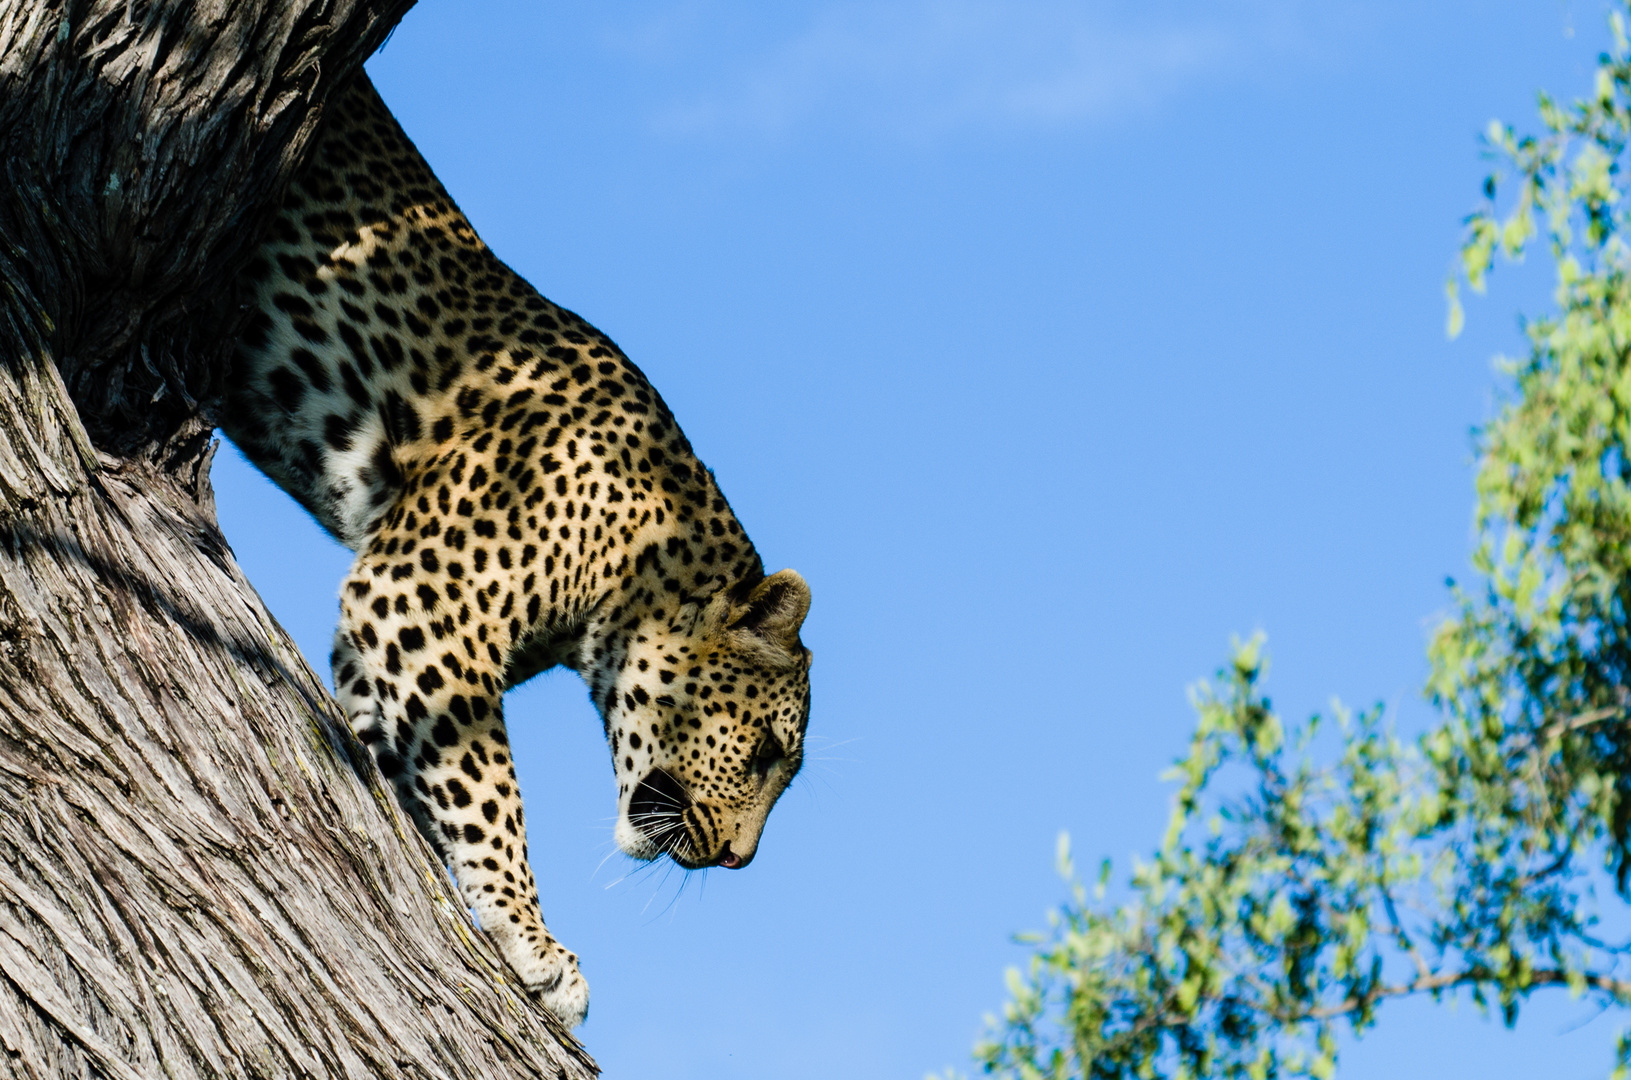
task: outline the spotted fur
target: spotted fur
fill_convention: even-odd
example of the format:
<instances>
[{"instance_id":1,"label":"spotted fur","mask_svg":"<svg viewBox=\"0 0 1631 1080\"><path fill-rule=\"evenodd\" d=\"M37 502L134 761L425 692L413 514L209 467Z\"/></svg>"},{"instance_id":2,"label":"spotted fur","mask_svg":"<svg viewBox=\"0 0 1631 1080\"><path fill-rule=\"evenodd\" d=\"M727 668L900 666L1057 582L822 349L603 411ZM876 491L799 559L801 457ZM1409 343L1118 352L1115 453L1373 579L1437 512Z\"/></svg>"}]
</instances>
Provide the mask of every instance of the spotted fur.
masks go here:
<instances>
[{"instance_id":1,"label":"spotted fur","mask_svg":"<svg viewBox=\"0 0 1631 1080\"><path fill-rule=\"evenodd\" d=\"M575 958L545 930L527 854L523 814L500 702L505 689L559 663L583 675L603 719L618 786L617 844L640 860L668 855L685 867L744 866L753 856L768 812L802 762L810 656L798 637L810 594L794 571L765 576L759 556L655 390L610 340L573 314L548 302L486 249L363 77L330 108L318 143L245 278L257 310L242 344L222 426L248 456L359 556L343 586L333 659L337 697L419 827L449 864L470 907L529 989L569 1025L582 1021L588 995Z\"/></svg>"}]
</instances>

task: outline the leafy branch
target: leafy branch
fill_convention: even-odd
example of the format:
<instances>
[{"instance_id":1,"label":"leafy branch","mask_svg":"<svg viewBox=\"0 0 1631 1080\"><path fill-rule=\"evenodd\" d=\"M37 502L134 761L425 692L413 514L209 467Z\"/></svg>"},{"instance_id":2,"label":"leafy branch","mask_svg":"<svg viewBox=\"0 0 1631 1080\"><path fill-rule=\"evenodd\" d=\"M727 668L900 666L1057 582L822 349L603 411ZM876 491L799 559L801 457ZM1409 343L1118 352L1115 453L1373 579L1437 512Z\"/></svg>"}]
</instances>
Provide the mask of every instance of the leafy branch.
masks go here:
<instances>
[{"instance_id":1,"label":"leafy branch","mask_svg":"<svg viewBox=\"0 0 1631 1080\"><path fill-rule=\"evenodd\" d=\"M1075 875L1066 838L1061 840L1060 867L1071 883L1072 901L1054 913L1026 972L1009 972L1010 1003L976 1053L991 1073L1026 1078L1331 1076L1335 1066L1337 1021L1363 1032L1386 998L1465 991L1515 1021L1520 1000L1538 988L1561 987L1614 1004L1631 1003L1631 981L1621 972L1621 950L1595 942L1582 915L1591 877L1547 848L1522 843L1523 815L1512 818L1502 865L1475 863L1477 850L1490 854L1490 836L1471 828L1459 794L1442 790L1428 754L1404 746L1381 724L1381 710L1333 713L1343 747L1339 761L1318 769L1306 757L1321 718L1289 733L1259 689L1263 666L1260 638L1239 646L1217 689L1204 683L1193 694L1199 721L1188 753L1172 772L1181 782L1166 840L1152 862L1134 867L1128 902L1107 909L1103 903L1108 867L1091 893ZM1233 786L1239 793L1219 798L1218 786Z\"/></svg>"},{"instance_id":2,"label":"leafy branch","mask_svg":"<svg viewBox=\"0 0 1631 1080\"><path fill-rule=\"evenodd\" d=\"M1468 218L1457 273L1449 285L1451 335L1462 327L1461 285L1483 293L1497 261L1521 259L1541 237L1556 269L1555 311L1525 324L1529 355L1501 364L1508 400L1479 436L1476 586L1452 589L1454 608L1431 641L1428 692L1441 720L1408 747L1383 724L1382 710L1333 712L1340 756L1316 765L1321 717L1288 727L1262 693L1262 640L1238 645L1230 665L1192 695L1199 720L1187 753L1170 774L1180 783L1166 837L1151 861L1134 866L1121 903L1107 904L1108 863L1090 891L1076 875L1064 836L1058 857L1071 894L1037 936L1027 971L1009 971L1010 1000L975 1053L987 1073L1026 1080L1329 1077L1335 1070L1337 1025L1367 1031L1385 1000L1412 995L1463 995L1512 1024L1530 993L1557 987L1606 1007L1631 1006L1630 946L1603 941L1596 930L1599 901L1622 904L1631 878L1631 502L1631 249L1626 245L1625 159L1631 139L1631 52L1623 3L1611 16L1613 48L1600 59L1591 95L1567 108L1542 95L1538 136L1493 123L1485 140L1499 167L1484 182L1484 205ZM1616 1077L1631 1076L1631 1041L1620 1039Z\"/></svg>"}]
</instances>

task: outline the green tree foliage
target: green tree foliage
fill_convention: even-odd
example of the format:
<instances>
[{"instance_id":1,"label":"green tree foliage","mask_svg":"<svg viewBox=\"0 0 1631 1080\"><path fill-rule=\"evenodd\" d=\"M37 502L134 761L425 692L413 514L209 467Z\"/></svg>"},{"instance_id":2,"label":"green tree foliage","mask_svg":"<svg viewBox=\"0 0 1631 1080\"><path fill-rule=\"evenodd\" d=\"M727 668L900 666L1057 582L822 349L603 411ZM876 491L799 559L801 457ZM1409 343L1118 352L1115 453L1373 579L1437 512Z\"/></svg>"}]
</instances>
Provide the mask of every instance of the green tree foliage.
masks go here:
<instances>
[{"instance_id":1,"label":"green tree foliage","mask_svg":"<svg viewBox=\"0 0 1631 1080\"><path fill-rule=\"evenodd\" d=\"M1512 1024L1530 994L1555 987L1609 1006L1631 1005L1631 945L1598 936L1598 901L1619 906L1631 892L1631 271L1624 164L1631 131L1631 53L1622 9L1612 16L1615 51L1601 58L1591 97L1566 108L1541 97L1542 134L1530 138L1496 123L1486 137L1500 169L1485 182L1485 206L1469 218L1458 277L1450 286L1452 335L1463 320L1456 285L1482 291L1494 264L1545 244L1556 269L1555 313L1526 324L1530 355L1504 365L1512 393L1479 438L1477 588L1454 591L1455 612L1432 637L1430 695L1442 718L1413 745L1394 738L1379 711L1331 716L1341 756L1318 764L1320 718L1288 726L1259 690L1264 658L1260 640L1238 646L1229 667L1193 693L1199 721L1187 754L1173 770L1181 784L1166 839L1151 861L1135 866L1122 903L1105 902L1106 865L1093 889L1078 881L1062 836L1059 860L1072 894L1039 936L1027 971L1009 971L1010 1002L975 1052L987 1073L1010 1078L1169 1078L1331 1076L1339 1024L1364 1031L1389 997L1466 995ZM1631 1076L1631 1041L1622 1036L1615 1076Z\"/></svg>"}]
</instances>

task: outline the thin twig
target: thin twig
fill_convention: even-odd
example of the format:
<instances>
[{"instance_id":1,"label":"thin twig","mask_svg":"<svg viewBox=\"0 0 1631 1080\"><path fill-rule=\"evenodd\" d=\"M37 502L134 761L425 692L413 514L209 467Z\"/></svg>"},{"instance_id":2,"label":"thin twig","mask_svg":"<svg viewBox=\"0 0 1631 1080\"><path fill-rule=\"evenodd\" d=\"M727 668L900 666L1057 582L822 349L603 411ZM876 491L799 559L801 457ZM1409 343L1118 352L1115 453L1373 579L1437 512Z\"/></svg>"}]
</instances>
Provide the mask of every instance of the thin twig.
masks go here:
<instances>
[{"instance_id":1,"label":"thin twig","mask_svg":"<svg viewBox=\"0 0 1631 1080\"><path fill-rule=\"evenodd\" d=\"M1378 986L1365 994L1350 997L1341 1003L1322 1009L1314 1010L1308 1014L1311 1019L1330 1019L1362 1010L1382 999L1436 991L1483 983L1497 983L1501 981L1492 971L1481 969L1476 971L1444 973L1414 980L1404 984ZM1631 1002L1631 982L1599 974L1579 973L1573 976L1559 969L1540 969L1530 972L1526 983L1517 989L1524 991L1546 986L1569 985L1575 981L1610 994L1620 1003Z\"/></svg>"}]
</instances>

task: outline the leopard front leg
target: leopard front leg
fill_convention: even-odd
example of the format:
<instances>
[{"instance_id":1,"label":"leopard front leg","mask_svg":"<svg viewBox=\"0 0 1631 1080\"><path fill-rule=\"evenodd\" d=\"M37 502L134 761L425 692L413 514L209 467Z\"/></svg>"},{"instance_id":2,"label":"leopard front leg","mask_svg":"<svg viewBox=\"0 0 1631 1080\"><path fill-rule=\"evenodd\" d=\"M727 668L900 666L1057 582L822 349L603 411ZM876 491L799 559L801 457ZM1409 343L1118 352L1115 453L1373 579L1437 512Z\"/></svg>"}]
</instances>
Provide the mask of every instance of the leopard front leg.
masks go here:
<instances>
[{"instance_id":1,"label":"leopard front leg","mask_svg":"<svg viewBox=\"0 0 1631 1080\"><path fill-rule=\"evenodd\" d=\"M334 652L336 691L359 738L372 749L382 773L394 782L400 801L449 866L468 905L532 996L569 1026L580 1024L587 1012L588 992L575 957L546 930L527 856L523 812L501 709L502 670L482 642L501 631L472 619L468 606L454 602L459 588L452 583L443 591L377 573L364 555L343 588L341 621Z\"/></svg>"}]
</instances>

